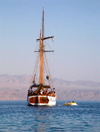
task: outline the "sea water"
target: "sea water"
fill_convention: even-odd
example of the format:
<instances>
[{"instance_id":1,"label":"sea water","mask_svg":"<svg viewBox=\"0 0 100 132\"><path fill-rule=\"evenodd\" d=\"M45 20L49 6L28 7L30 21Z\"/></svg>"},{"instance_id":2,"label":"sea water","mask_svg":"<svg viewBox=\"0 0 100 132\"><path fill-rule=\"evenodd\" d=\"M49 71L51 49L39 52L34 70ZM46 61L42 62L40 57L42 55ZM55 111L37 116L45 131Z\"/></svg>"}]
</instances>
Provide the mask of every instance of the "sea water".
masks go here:
<instances>
[{"instance_id":1,"label":"sea water","mask_svg":"<svg viewBox=\"0 0 100 132\"><path fill-rule=\"evenodd\" d=\"M68 102L66 101L57 101L57 102L56 106L49 107L43 106L27 106L27 102L25 101L0 101L0 132L15 132L13 131L20 132L24 131L31 132L53 132L57 131L62 132L76 132L80 131L89 132L100 132L100 101L77 101L75 102L79 105L77 106L65 106L64 103Z\"/></svg>"}]
</instances>

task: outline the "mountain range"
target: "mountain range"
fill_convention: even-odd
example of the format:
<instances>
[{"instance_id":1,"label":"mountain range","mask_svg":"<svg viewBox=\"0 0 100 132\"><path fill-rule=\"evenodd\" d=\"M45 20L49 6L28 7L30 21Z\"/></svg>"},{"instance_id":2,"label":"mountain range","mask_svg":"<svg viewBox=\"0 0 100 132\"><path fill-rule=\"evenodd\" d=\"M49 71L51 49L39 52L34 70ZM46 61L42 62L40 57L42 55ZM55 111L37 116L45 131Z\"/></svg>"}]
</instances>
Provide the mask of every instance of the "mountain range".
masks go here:
<instances>
[{"instance_id":1,"label":"mountain range","mask_svg":"<svg viewBox=\"0 0 100 132\"><path fill-rule=\"evenodd\" d=\"M57 99L60 100L100 100L100 82L86 81L79 80L77 81L66 81L61 79L53 78L53 82L55 89L56 87L57 95ZM29 88L32 77L31 75L14 75L2 74L4 75L0 75L0 100L26 100L27 96L27 91ZM37 77L36 80L38 80ZM46 79L45 82L47 81Z\"/></svg>"}]
</instances>

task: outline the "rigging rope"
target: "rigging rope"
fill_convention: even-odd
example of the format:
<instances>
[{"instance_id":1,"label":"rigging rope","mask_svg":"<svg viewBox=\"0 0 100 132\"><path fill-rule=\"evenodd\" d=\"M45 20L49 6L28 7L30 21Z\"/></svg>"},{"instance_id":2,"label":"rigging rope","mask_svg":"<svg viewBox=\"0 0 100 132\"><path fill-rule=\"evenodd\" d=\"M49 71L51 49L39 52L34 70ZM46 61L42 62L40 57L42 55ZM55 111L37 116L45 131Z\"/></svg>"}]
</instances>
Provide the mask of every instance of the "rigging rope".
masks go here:
<instances>
[{"instance_id":1,"label":"rigging rope","mask_svg":"<svg viewBox=\"0 0 100 132\"><path fill-rule=\"evenodd\" d=\"M39 53L38 53L37 59L36 59L35 67L34 68L32 79L31 79L30 86L31 86L31 84L33 83L33 79L35 79L36 76L37 70L38 69L38 63L39 63ZM34 76L34 77L33 77ZM35 80L34 81L35 81Z\"/></svg>"},{"instance_id":2,"label":"rigging rope","mask_svg":"<svg viewBox=\"0 0 100 132\"><path fill-rule=\"evenodd\" d=\"M47 58L45 53L44 56L46 61L48 72L48 73L50 77L51 85L53 89L53 82L52 81L50 72L48 63ZM46 65L45 64L45 66L46 66Z\"/></svg>"}]
</instances>

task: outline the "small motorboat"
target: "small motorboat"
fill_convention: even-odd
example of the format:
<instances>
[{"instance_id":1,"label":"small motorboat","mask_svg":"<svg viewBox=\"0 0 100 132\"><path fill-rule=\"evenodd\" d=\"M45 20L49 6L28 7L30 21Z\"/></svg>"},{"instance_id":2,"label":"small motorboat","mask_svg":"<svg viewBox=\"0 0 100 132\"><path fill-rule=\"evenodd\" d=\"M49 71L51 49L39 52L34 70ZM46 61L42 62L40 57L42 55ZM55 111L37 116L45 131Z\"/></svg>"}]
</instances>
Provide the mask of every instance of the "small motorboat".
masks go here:
<instances>
[{"instance_id":1,"label":"small motorboat","mask_svg":"<svg viewBox=\"0 0 100 132\"><path fill-rule=\"evenodd\" d=\"M66 102L65 105L70 106L77 106L77 103L73 101L71 103L70 100L67 104Z\"/></svg>"}]
</instances>

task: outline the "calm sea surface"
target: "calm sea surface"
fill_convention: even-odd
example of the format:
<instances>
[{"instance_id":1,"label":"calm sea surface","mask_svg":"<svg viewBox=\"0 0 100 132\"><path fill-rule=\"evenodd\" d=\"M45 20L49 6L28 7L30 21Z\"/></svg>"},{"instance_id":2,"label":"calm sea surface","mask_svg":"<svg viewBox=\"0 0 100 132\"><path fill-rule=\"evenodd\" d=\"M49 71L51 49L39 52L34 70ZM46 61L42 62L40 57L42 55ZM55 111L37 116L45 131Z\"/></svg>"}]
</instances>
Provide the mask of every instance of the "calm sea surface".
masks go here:
<instances>
[{"instance_id":1,"label":"calm sea surface","mask_svg":"<svg viewBox=\"0 0 100 132\"><path fill-rule=\"evenodd\" d=\"M25 131L30 132L52 132L56 131L63 132L75 132L79 131L92 132L100 132L100 101L76 101L78 104L78 106L65 106L64 103L68 101L57 101L57 105L52 107L46 107L40 106L42 107L27 106L27 102L25 101L0 101L0 132L12 132L16 131L19 132Z\"/></svg>"}]
</instances>

